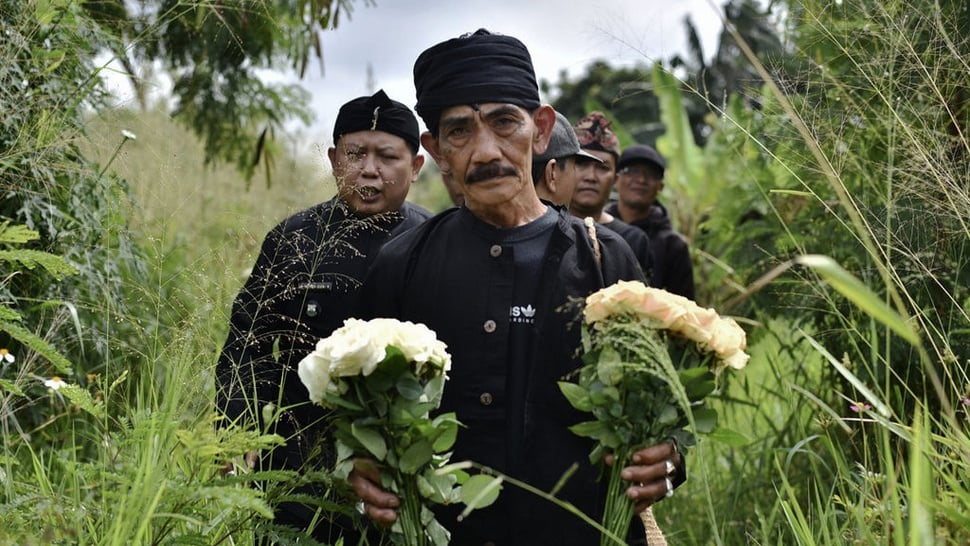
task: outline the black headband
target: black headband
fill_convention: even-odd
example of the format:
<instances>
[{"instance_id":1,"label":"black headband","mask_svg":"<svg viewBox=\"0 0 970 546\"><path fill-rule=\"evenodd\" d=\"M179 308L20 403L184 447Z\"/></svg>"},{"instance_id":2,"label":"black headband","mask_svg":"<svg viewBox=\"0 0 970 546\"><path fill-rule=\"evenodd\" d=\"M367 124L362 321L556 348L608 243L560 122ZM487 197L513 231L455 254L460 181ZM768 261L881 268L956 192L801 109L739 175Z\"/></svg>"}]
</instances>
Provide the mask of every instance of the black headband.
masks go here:
<instances>
[{"instance_id":1,"label":"black headband","mask_svg":"<svg viewBox=\"0 0 970 546\"><path fill-rule=\"evenodd\" d=\"M349 133L368 130L385 132L403 138L413 153L417 153L419 145L419 132L417 120L409 108L403 104L389 98L382 89L371 96L360 97L344 104L340 109L334 125L333 138L335 146L341 136Z\"/></svg>"},{"instance_id":2,"label":"black headband","mask_svg":"<svg viewBox=\"0 0 970 546\"><path fill-rule=\"evenodd\" d=\"M538 87L530 54L524 44L516 38L491 33L483 28L473 33L464 35L438 44L424 51L416 60L413 71L417 97L416 110L432 134L437 136L441 111L451 106L494 102L515 104L531 111L540 106Z\"/></svg>"}]
</instances>

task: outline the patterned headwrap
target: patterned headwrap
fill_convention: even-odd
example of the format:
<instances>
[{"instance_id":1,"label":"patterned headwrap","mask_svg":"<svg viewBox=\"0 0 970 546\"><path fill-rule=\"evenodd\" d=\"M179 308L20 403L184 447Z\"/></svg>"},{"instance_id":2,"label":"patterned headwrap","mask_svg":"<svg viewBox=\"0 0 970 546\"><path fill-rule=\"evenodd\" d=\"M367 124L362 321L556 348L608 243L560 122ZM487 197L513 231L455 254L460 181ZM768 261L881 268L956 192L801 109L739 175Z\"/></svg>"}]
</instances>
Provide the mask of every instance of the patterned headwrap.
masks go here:
<instances>
[{"instance_id":1,"label":"patterned headwrap","mask_svg":"<svg viewBox=\"0 0 970 546\"><path fill-rule=\"evenodd\" d=\"M440 114L446 108L459 105L470 105L484 103L510 103L531 111L540 106L538 87L534 69L529 51L523 43L516 38L492 33L483 28L475 32L442 42L424 51L416 60L413 71L417 100L415 109L433 135L437 136Z\"/></svg>"},{"instance_id":2,"label":"patterned headwrap","mask_svg":"<svg viewBox=\"0 0 970 546\"><path fill-rule=\"evenodd\" d=\"M354 132L371 130L385 132L402 138L407 144L413 153L417 153L419 145L419 130L417 120L411 110L405 105L389 98L383 90L379 90L372 96L365 96L349 101L340 108L333 128L333 140L335 145L342 135Z\"/></svg>"},{"instance_id":3,"label":"patterned headwrap","mask_svg":"<svg viewBox=\"0 0 970 546\"><path fill-rule=\"evenodd\" d=\"M603 151L613 154L615 160L619 157L620 153L619 141L616 135L610 128L611 123L602 112L595 111L580 119L574 127L580 145L583 149Z\"/></svg>"}]
</instances>

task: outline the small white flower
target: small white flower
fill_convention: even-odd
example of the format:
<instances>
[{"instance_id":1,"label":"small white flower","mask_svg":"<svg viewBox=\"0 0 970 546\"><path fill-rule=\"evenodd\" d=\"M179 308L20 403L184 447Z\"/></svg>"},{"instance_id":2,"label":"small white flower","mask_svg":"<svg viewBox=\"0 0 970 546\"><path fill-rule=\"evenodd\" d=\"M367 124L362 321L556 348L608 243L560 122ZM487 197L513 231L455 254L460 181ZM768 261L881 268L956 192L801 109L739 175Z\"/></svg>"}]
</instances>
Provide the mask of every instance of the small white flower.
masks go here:
<instances>
[{"instance_id":1,"label":"small white flower","mask_svg":"<svg viewBox=\"0 0 970 546\"><path fill-rule=\"evenodd\" d=\"M9 349L4 348L0 348L0 359L8 363L14 363L16 359L14 355L7 350Z\"/></svg>"},{"instance_id":2,"label":"small white flower","mask_svg":"<svg viewBox=\"0 0 970 546\"><path fill-rule=\"evenodd\" d=\"M122 135L125 139L136 140L137 138L136 134L128 130L122 130L121 133Z\"/></svg>"},{"instance_id":3,"label":"small white flower","mask_svg":"<svg viewBox=\"0 0 970 546\"><path fill-rule=\"evenodd\" d=\"M44 386L52 390L56 391L63 387L67 386L67 383L60 378L55 376L50 379L44 380Z\"/></svg>"}]
</instances>

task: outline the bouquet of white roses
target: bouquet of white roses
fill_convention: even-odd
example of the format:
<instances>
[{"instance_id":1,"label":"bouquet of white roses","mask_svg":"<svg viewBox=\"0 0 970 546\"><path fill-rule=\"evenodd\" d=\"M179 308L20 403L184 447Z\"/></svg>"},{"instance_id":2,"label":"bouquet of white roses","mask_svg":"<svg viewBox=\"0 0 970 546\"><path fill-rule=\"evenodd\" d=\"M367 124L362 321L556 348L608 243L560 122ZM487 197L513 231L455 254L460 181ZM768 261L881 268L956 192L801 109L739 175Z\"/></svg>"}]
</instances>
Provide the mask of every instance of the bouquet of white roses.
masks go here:
<instances>
[{"instance_id":1,"label":"bouquet of white roses","mask_svg":"<svg viewBox=\"0 0 970 546\"><path fill-rule=\"evenodd\" d=\"M299 363L298 375L308 390L310 400L331 409L337 453L336 475L346 478L350 474L355 456L376 459L382 468L382 486L398 495L402 502L390 535L396 544L441 546L448 543L449 533L434 517L426 502L447 503L457 501L456 474L435 472L447 464L459 424L453 412L430 418L429 413L439 406L451 359L444 345L426 325L387 319L362 320L349 319L329 337L319 341L314 351Z\"/></svg>"},{"instance_id":2,"label":"bouquet of white roses","mask_svg":"<svg viewBox=\"0 0 970 546\"><path fill-rule=\"evenodd\" d=\"M583 363L577 383L561 382L560 388L573 407L593 414L594 419L574 426L571 430L578 435L595 439L599 443L590 456L592 463L600 462L605 454L612 452L616 458L609 475L608 494L602 524L614 537L604 534L600 544L612 544L625 537L633 518L635 505L624 494L627 485L619 474L635 452L673 437L682 449L694 444L694 433L711 433L716 422L716 411L703 405L703 399L715 389L717 375L726 368L742 369L748 361L745 333L733 319L721 317L712 309L702 308L689 299L633 281L622 281L589 295L585 302L583 337ZM685 362L699 356L700 365L686 366L681 362L675 365L673 354Z\"/></svg>"}]
</instances>

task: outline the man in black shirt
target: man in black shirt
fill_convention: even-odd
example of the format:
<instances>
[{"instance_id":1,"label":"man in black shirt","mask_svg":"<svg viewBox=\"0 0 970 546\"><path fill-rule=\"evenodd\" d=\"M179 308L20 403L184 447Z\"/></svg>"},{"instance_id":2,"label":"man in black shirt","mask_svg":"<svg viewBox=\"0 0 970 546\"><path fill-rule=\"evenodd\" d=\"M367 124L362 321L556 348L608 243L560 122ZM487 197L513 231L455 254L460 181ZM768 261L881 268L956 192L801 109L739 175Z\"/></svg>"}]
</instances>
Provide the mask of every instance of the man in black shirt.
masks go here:
<instances>
[{"instance_id":1,"label":"man in black shirt","mask_svg":"<svg viewBox=\"0 0 970 546\"><path fill-rule=\"evenodd\" d=\"M653 147L637 144L626 147L617 163L617 185L618 200L607 207L607 212L644 231L649 237L652 254L654 258L653 285L693 300L695 296L693 269L689 246L685 238L673 229L668 211L657 197L664 187L663 179L666 166L664 159Z\"/></svg>"},{"instance_id":2,"label":"man in black shirt","mask_svg":"<svg viewBox=\"0 0 970 546\"><path fill-rule=\"evenodd\" d=\"M327 336L349 317L357 315L360 286L380 247L392 236L417 225L431 216L427 211L405 201L410 185L416 180L425 158L418 153L419 135L417 120L410 109L379 91L373 96L354 99L341 107L334 125L334 146L327 150L339 192L334 198L289 217L269 232L249 278L236 298L232 308L229 332L217 365L219 407L229 422L281 435L287 444L262 455L262 467L301 470L329 466L331 456L327 442L319 442L324 410L309 402L306 389L295 374L298 362L312 350L319 339ZM306 530L314 515L314 509L298 503L284 503L277 507L275 522ZM341 536L350 544L354 535L324 523L312 533L319 540L329 543ZM323 456L311 457L322 448Z\"/></svg>"},{"instance_id":3,"label":"man in black shirt","mask_svg":"<svg viewBox=\"0 0 970 546\"><path fill-rule=\"evenodd\" d=\"M452 460L474 460L548 492L574 464L578 467L558 494L596 519L602 511L605 489L587 458L594 444L569 432L568 427L588 417L571 408L555 383L578 369L580 308L568 304L621 279L644 279L631 250L616 234L593 225L593 236L581 220L541 203L532 180L532 156L546 150L556 117L550 105L541 105L530 55L519 40L482 30L433 46L418 57L414 69L418 111L429 130L420 139L443 171L452 173L464 196L464 207L445 211L386 245L381 251L362 290L369 316L385 316L427 324L447 345L453 360L440 411L455 411L464 427L459 430ZM438 507L438 518L452 533L452 546L587 546L598 542L598 533L575 516L530 493L507 486L496 503L457 522L460 506ZM671 444L665 443L639 451L633 461L621 461L632 484L627 493L642 510L668 493L666 461L682 462ZM380 487L377 472L361 461L349 478L371 520L385 524L393 523L400 500Z\"/></svg>"}]
</instances>

